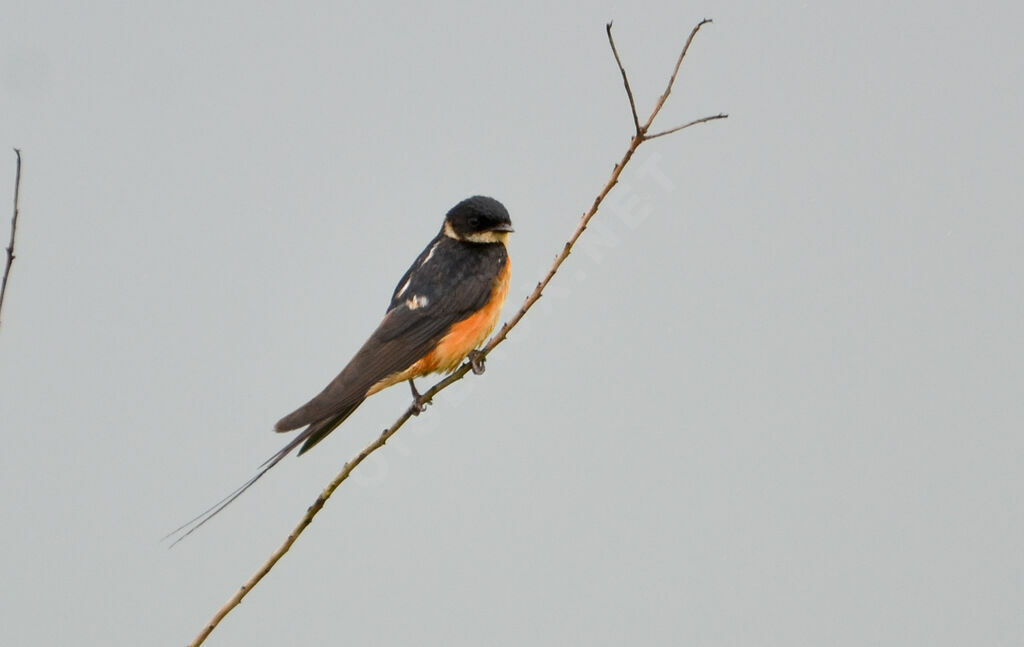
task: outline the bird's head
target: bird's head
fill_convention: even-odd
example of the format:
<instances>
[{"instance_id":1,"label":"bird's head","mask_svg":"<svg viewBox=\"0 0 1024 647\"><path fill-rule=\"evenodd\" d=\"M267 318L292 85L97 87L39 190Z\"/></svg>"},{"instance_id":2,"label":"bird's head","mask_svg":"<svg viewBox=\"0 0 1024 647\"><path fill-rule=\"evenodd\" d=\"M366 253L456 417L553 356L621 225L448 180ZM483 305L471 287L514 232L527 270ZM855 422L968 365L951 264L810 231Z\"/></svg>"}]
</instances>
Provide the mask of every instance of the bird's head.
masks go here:
<instances>
[{"instance_id":1,"label":"bird's head","mask_svg":"<svg viewBox=\"0 0 1024 647\"><path fill-rule=\"evenodd\" d=\"M513 230L509 214L505 207L495 199L483 196L474 196L460 202L447 213L443 230L445 235L456 240L474 243L498 243L507 244L509 235Z\"/></svg>"}]
</instances>

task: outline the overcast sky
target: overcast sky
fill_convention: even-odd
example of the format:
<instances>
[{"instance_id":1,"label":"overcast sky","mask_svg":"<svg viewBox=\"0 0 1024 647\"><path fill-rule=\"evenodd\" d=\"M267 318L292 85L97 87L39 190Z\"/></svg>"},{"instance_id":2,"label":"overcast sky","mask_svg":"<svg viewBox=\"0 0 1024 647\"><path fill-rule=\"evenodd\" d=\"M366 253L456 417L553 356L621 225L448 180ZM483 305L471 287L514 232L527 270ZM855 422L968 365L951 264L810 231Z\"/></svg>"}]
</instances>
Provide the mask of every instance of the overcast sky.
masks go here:
<instances>
[{"instance_id":1,"label":"overcast sky","mask_svg":"<svg viewBox=\"0 0 1024 647\"><path fill-rule=\"evenodd\" d=\"M707 16L658 127L724 111L730 118L645 144L548 292L478 376L451 387L343 485L295 547L212 635L207 645L1019 645L1024 643L1024 438L1024 225L1021 204L1024 96L1020 3L747 3L603 2L569 8L536 1L484 8L474 3L67 3L6 1L0 43L0 197L13 190L15 145L25 156L17 253L0 330L0 511L0 643L7 645L183 645L266 558L343 464L402 412L410 399L405 386L376 395L313 453L286 460L219 518L170 551L160 537L238 485L286 441L271 425L331 380L376 326L401 275L461 198L484 193L505 202L515 226L507 319L540 278L628 144L633 123L603 28L610 19L641 110L650 110L692 25Z\"/></svg>"}]
</instances>

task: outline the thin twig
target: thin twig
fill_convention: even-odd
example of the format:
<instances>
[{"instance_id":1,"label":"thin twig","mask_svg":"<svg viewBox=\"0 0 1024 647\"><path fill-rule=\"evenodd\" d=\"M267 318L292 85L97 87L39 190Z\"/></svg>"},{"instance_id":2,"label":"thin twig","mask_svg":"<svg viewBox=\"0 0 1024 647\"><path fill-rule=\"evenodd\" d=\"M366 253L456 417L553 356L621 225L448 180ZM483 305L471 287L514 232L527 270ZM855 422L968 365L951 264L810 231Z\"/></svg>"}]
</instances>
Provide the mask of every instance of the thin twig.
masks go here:
<instances>
[{"instance_id":1,"label":"thin twig","mask_svg":"<svg viewBox=\"0 0 1024 647\"><path fill-rule=\"evenodd\" d=\"M634 124L637 136L641 134L640 126L633 94L629 82L627 75L620 58L612 35L612 22L607 22L606 27L607 37L624 83L626 93L629 101Z\"/></svg>"},{"instance_id":2,"label":"thin twig","mask_svg":"<svg viewBox=\"0 0 1024 647\"><path fill-rule=\"evenodd\" d=\"M689 35L679 56L665 90L657 102L647 122L641 127L643 133L646 133L655 118L668 98L674 85L678 72L692 42L695 36L702 26L713 21L710 19L703 19L694 27Z\"/></svg>"},{"instance_id":3,"label":"thin twig","mask_svg":"<svg viewBox=\"0 0 1024 647\"><path fill-rule=\"evenodd\" d=\"M0 287L0 313L1 315L9 277L15 256L15 242L17 225L19 213L19 204L21 173L21 153L19 148L13 148L16 155L16 173L14 193L14 198L13 215L11 223L11 231L9 244L6 249L6 256L7 256L5 269Z\"/></svg>"},{"instance_id":4,"label":"thin twig","mask_svg":"<svg viewBox=\"0 0 1024 647\"><path fill-rule=\"evenodd\" d=\"M686 123L680 126L670 129L651 135L645 135L644 140L650 140L667 135L669 135L695 125L715 120L728 118L727 114L722 113L717 115L703 117Z\"/></svg>"},{"instance_id":5,"label":"thin twig","mask_svg":"<svg viewBox=\"0 0 1024 647\"><path fill-rule=\"evenodd\" d=\"M424 405L431 402L433 397L464 377L472 368L468 361L451 374L435 384L410 406L393 424L370 443L354 458L346 464L308 509L284 542L275 550L267 560L214 615L189 647L201 645L224 617L239 604L242 600L288 551L337 488L365 458L380 448ZM563 246L547 273L530 294L513 317L501 327L480 352L484 357L505 340L510 332L537 301L560 267L612 188L617 184L620 174L641 144L649 138L644 135L665 102L683 57L698 29L710 20L704 20L691 32L665 92L654 108L647 122L631 140L629 146L589 208L582 216L572 234ZM726 117L724 113L700 119L673 130L680 130L684 127ZM615 57L623 74L625 86L630 93L624 70L616 52ZM607 29L610 42L614 51L609 22ZM670 134L666 131L652 137Z\"/></svg>"}]
</instances>

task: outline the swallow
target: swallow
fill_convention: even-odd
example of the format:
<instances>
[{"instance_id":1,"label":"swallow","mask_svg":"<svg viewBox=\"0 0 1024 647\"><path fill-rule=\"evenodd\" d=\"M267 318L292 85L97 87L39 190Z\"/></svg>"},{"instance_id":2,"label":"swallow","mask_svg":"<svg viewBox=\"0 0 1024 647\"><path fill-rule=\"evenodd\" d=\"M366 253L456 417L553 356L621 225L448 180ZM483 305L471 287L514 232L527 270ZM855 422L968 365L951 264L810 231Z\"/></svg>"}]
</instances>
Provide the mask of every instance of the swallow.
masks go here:
<instances>
[{"instance_id":1,"label":"swallow","mask_svg":"<svg viewBox=\"0 0 1024 647\"><path fill-rule=\"evenodd\" d=\"M319 394L275 423L276 432L303 431L261 465L255 476L205 512L168 535L173 535L189 528L177 541L184 538L226 507L298 446L300 455L311 449L343 423L366 398L388 387L408 381L417 411L422 406L413 379L437 372L452 372L468 357L476 374L484 370L478 349L496 327L510 282L510 262L507 247L510 234L514 231L508 211L501 203L491 197L473 196L458 203L446 215L441 229L399 280L381 323L338 375Z\"/></svg>"}]
</instances>

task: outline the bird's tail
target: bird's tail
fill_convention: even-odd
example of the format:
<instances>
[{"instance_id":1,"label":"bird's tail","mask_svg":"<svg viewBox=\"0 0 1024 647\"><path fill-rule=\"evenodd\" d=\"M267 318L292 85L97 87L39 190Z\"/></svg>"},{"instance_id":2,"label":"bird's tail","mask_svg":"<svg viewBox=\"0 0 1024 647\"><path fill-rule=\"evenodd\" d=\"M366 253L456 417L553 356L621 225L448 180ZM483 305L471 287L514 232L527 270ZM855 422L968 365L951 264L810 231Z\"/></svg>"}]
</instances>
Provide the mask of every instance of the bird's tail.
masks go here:
<instances>
[{"instance_id":1,"label":"bird's tail","mask_svg":"<svg viewBox=\"0 0 1024 647\"><path fill-rule=\"evenodd\" d=\"M312 424L299 435L295 440L304 442L297 455L301 455L308 451L322 440L349 417L364 400L359 400L344 410L329 418L321 422Z\"/></svg>"},{"instance_id":2,"label":"bird's tail","mask_svg":"<svg viewBox=\"0 0 1024 647\"><path fill-rule=\"evenodd\" d=\"M359 401L349 408L332 417L310 425L281 449L260 465L255 475L212 506L189 521L183 524L163 537L164 540L175 537L170 548L197 530L234 501L253 485L264 475L297 447L301 446L298 455L303 454L323 439L345 420L363 401Z\"/></svg>"}]
</instances>

